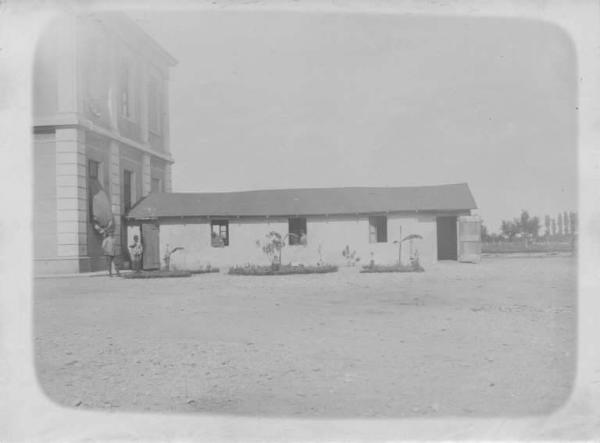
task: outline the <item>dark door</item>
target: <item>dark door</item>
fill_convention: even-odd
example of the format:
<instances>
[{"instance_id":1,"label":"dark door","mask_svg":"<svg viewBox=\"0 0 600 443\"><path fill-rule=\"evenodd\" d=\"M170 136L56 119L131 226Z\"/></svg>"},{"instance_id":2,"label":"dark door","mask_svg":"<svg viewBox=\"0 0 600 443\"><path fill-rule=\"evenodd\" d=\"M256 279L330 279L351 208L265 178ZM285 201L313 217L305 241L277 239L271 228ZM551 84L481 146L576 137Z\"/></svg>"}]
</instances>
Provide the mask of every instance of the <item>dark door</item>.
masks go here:
<instances>
[{"instance_id":1,"label":"dark door","mask_svg":"<svg viewBox=\"0 0 600 443\"><path fill-rule=\"evenodd\" d=\"M443 216L441 217L437 217L437 238L438 260L457 260L457 216Z\"/></svg>"},{"instance_id":2,"label":"dark door","mask_svg":"<svg viewBox=\"0 0 600 443\"><path fill-rule=\"evenodd\" d=\"M121 218L121 246L123 258L131 263L131 257L129 256L128 241L133 239L128 239L127 221L126 216L131 208L132 204L132 171L128 170L123 170L123 190L122 194L123 210Z\"/></svg>"},{"instance_id":3,"label":"dark door","mask_svg":"<svg viewBox=\"0 0 600 443\"><path fill-rule=\"evenodd\" d=\"M144 270L160 269L159 244L159 226L151 223L141 224L141 232L143 251L143 260L142 262Z\"/></svg>"},{"instance_id":4,"label":"dark door","mask_svg":"<svg viewBox=\"0 0 600 443\"><path fill-rule=\"evenodd\" d=\"M123 170L123 197L124 215L127 215L132 206L132 185L133 187L132 178L133 172L129 170Z\"/></svg>"}]
</instances>

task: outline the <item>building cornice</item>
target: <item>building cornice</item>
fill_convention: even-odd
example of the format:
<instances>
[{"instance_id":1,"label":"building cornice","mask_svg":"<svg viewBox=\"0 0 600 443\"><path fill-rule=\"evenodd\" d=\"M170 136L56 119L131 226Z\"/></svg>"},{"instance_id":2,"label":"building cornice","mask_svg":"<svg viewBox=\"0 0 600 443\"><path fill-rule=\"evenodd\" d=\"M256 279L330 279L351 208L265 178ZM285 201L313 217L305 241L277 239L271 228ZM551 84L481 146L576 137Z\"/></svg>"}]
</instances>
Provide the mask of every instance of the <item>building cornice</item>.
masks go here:
<instances>
[{"instance_id":1,"label":"building cornice","mask_svg":"<svg viewBox=\"0 0 600 443\"><path fill-rule=\"evenodd\" d=\"M51 127L55 128L64 127L80 127L97 134L119 142L143 152L166 161L172 164L174 161L170 153L161 152L152 149L149 143L142 143L123 136L112 131L95 124L89 120L81 117L74 113L66 113L48 117L38 117L34 118L34 128L39 127Z\"/></svg>"}]
</instances>

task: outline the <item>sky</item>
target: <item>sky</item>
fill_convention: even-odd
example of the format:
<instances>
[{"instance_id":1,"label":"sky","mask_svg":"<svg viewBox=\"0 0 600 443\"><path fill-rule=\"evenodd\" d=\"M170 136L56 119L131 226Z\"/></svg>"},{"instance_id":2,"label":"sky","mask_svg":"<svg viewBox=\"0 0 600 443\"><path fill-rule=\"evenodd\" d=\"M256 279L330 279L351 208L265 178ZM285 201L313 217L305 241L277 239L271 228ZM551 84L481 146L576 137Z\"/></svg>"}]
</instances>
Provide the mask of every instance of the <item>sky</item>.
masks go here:
<instances>
[{"instance_id":1,"label":"sky","mask_svg":"<svg viewBox=\"0 0 600 443\"><path fill-rule=\"evenodd\" d=\"M467 182L476 200L479 214L490 231L498 231L501 220L518 217L522 208L538 216L577 209L577 90L576 57L568 36L550 24L520 20L351 14L248 11L138 12L130 16L178 60L170 75L170 118L173 188L175 192L211 192L256 189L356 186L409 186Z\"/></svg>"}]
</instances>

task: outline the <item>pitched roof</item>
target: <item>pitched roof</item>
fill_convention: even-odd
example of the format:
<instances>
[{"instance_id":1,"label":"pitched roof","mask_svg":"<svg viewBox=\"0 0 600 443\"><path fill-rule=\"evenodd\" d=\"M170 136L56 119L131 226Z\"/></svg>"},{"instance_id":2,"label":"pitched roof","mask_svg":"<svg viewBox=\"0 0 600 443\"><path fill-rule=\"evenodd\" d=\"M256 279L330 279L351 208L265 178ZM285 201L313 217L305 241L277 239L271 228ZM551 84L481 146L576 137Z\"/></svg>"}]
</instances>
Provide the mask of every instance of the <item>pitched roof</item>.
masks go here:
<instances>
[{"instance_id":1,"label":"pitched roof","mask_svg":"<svg viewBox=\"0 0 600 443\"><path fill-rule=\"evenodd\" d=\"M154 193L149 195L130 210L128 217L134 219L147 219L163 217L210 216L223 217L250 216L283 216L326 215L410 211L446 211L475 209L476 205L467 183L445 185L413 187L363 187L260 190L218 193Z\"/></svg>"}]
</instances>

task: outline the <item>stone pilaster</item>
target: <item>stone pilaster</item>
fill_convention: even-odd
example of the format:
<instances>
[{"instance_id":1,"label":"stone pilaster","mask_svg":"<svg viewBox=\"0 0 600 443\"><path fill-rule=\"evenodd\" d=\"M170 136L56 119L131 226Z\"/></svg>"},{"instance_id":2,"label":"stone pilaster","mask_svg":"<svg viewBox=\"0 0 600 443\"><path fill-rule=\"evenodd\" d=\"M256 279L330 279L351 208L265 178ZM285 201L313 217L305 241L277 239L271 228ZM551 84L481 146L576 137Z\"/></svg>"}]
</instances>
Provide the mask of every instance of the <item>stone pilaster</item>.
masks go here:
<instances>
[{"instance_id":1,"label":"stone pilaster","mask_svg":"<svg viewBox=\"0 0 600 443\"><path fill-rule=\"evenodd\" d=\"M119 60L117 48L117 39L113 36L107 36L108 48L108 61L109 65L108 69L109 81L108 102L109 124L112 132L119 134L118 117L120 110L119 83L118 71L119 69Z\"/></svg>"},{"instance_id":2,"label":"stone pilaster","mask_svg":"<svg viewBox=\"0 0 600 443\"><path fill-rule=\"evenodd\" d=\"M164 89L162 89L162 101L160 110L162 119L163 150L167 153L171 153L170 146L170 114L169 110L170 106L169 99L169 83L168 79L165 79L163 85L164 83Z\"/></svg>"},{"instance_id":3,"label":"stone pilaster","mask_svg":"<svg viewBox=\"0 0 600 443\"><path fill-rule=\"evenodd\" d=\"M172 179L171 170L172 166L168 161L165 165L164 182L164 192L172 192Z\"/></svg>"},{"instance_id":4,"label":"stone pilaster","mask_svg":"<svg viewBox=\"0 0 600 443\"><path fill-rule=\"evenodd\" d=\"M149 144L149 137L148 106L148 76L147 72L148 68L146 63L142 62L140 65L140 101L139 99L140 106L139 119L142 142L145 144Z\"/></svg>"},{"instance_id":5,"label":"stone pilaster","mask_svg":"<svg viewBox=\"0 0 600 443\"><path fill-rule=\"evenodd\" d=\"M144 153L142 159L142 197L147 196L151 191L151 159L149 154Z\"/></svg>"},{"instance_id":6,"label":"stone pilaster","mask_svg":"<svg viewBox=\"0 0 600 443\"><path fill-rule=\"evenodd\" d=\"M120 152L119 143L113 140L110 142L109 173L109 188L112 212L114 216L115 227L114 232L115 242L119 251L116 252L120 255L121 233L121 196L120 163Z\"/></svg>"},{"instance_id":7,"label":"stone pilaster","mask_svg":"<svg viewBox=\"0 0 600 443\"><path fill-rule=\"evenodd\" d=\"M57 190L56 194L57 220L57 257L73 260L73 272L79 271L79 264L77 259L87 255L87 220L88 216L85 144L85 134L83 130L74 128L56 129L56 182Z\"/></svg>"}]
</instances>

